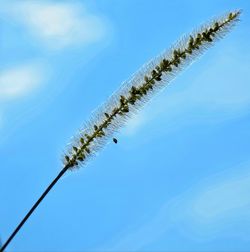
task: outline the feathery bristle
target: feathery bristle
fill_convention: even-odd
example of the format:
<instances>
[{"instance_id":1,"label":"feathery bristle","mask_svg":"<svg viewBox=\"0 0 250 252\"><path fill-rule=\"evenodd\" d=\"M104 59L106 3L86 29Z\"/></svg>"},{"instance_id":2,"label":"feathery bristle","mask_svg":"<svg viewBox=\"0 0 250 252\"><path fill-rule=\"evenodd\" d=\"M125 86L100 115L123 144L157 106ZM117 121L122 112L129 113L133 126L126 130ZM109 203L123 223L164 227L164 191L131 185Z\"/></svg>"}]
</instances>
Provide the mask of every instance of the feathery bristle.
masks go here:
<instances>
[{"instance_id":1,"label":"feathery bristle","mask_svg":"<svg viewBox=\"0 0 250 252\"><path fill-rule=\"evenodd\" d=\"M186 66L190 64L217 40L223 37L236 23L239 19L240 11L237 11L229 13L222 17L202 26L199 30L194 32L190 36L185 36L172 46L170 50L165 51L157 57L145 65L128 80L124 82L118 90L101 106L93 114L90 120L86 123L84 127L75 138L74 143L71 144L68 154L64 156L64 165L70 169L75 168L81 164L85 164L89 157L97 153L120 127L147 101L151 98L155 91L159 90L166 86L169 82L175 78L176 74Z\"/></svg>"}]
</instances>

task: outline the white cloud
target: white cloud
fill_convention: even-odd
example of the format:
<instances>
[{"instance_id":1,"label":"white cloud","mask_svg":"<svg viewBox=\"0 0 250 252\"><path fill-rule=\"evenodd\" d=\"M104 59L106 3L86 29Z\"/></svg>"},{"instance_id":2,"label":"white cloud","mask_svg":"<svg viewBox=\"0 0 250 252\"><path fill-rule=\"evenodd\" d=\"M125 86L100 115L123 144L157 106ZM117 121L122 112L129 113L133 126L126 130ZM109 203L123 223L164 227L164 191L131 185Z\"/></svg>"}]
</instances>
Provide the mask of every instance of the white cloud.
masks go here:
<instances>
[{"instance_id":1,"label":"white cloud","mask_svg":"<svg viewBox=\"0 0 250 252\"><path fill-rule=\"evenodd\" d=\"M122 128L122 134L127 135L134 135L140 127L146 123L147 118L144 114L144 111L142 111L142 112L135 115L131 118L129 120L127 124L123 130Z\"/></svg>"},{"instance_id":2,"label":"white cloud","mask_svg":"<svg viewBox=\"0 0 250 252\"><path fill-rule=\"evenodd\" d=\"M34 1L18 1L6 7L7 12L24 25L37 37L41 40L48 46L54 49L59 49L74 45L85 45L89 43L97 41L104 36L106 27L105 21L104 19L86 12L82 5L74 3L64 2Z\"/></svg>"},{"instance_id":3,"label":"white cloud","mask_svg":"<svg viewBox=\"0 0 250 252\"><path fill-rule=\"evenodd\" d=\"M0 130L2 127L3 121L2 112L0 110Z\"/></svg>"},{"instance_id":4,"label":"white cloud","mask_svg":"<svg viewBox=\"0 0 250 252\"><path fill-rule=\"evenodd\" d=\"M238 176L225 179L215 183L211 183L207 186L203 186L202 190L198 194L193 201L191 205L195 218L207 223L210 222L217 222L226 218L229 218L236 215L239 216L239 210L246 210L249 212L250 208L250 199L249 195L250 189L250 171L242 176ZM250 218L250 213L248 212L248 214Z\"/></svg>"},{"instance_id":5,"label":"white cloud","mask_svg":"<svg viewBox=\"0 0 250 252\"><path fill-rule=\"evenodd\" d=\"M235 110L244 109L250 105L250 100L249 83L250 79L248 74L250 65L248 61L248 57L244 55L238 50L233 49L229 48L224 48L223 52L216 56L214 59L207 63L207 70L205 70L198 76L190 87L186 92L187 97L190 97L189 100L195 102L193 103L201 104L204 106L208 106L212 109L216 108L217 110L226 109L226 110L231 109Z\"/></svg>"},{"instance_id":6,"label":"white cloud","mask_svg":"<svg viewBox=\"0 0 250 252\"><path fill-rule=\"evenodd\" d=\"M23 65L8 69L4 70L0 73L0 96L2 100L4 99L8 99L20 97L25 95L29 93L39 86L39 84L42 80L42 74L40 68L34 64L32 65Z\"/></svg>"},{"instance_id":7,"label":"white cloud","mask_svg":"<svg viewBox=\"0 0 250 252\"><path fill-rule=\"evenodd\" d=\"M250 90L249 86L250 78L249 71L250 65L248 61L249 54L241 52L241 49L229 48L225 47L211 59L203 64L207 65L201 69L201 72L197 73L197 77L180 78L173 81L178 83L173 83L161 96L151 102L150 106L147 105L140 118L131 121L133 133L135 133L146 124L156 121L162 123L163 120L168 122L165 128L167 131L178 128L176 122L181 120L181 125L200 122L211 123L218 123L241 115L249 111L250 105ZM125 135L130 135L126 130ZM180 84L183 87L175 87ZM139 120L138 124L135 120Z\"/></svg>"},{"instance_id":8,"label":"white cloud","mask_svg":"<svg viewBox=\"0 0 250 252\"><path fill-rule=\"evenodd\" d=\"M181 232L193 239L200 240L211 240L216 239L219 237L236 237L240 240L249 240L249 236L245 235L250 231L249 227L250 221L250 199L249 195L250 187L250 163L238 166L231 170L222 172L204 180L176 199L170 212L175 215L176 219L175 223L179 224L179 228Z\"/></svg>"},{"instance_id":9,"label":"white cloud","mask_svg":"<svg viewBox=\"0 0 250 252\"><path fill-rule=\"evenodd\" d=\"M114 251L126 250L127 251L135 251L142 250L145 246L154 242L160 239L167 239L168 233L174 230L194 240L209 240L225 236L231 237L235 236L239 239L245 240L249 240L247 229L250 231L249 227L250 219L250 199L249 195L250 189L250 162L241 165L217 174L195 185L176 197L168 200L148 221L142 225L133 225L129 231L124 234L120 234L108 243L97 249L97 251L105 250ZM235 229L235 222L238 226L238 229Z\"/></svg>"}]
</instances>

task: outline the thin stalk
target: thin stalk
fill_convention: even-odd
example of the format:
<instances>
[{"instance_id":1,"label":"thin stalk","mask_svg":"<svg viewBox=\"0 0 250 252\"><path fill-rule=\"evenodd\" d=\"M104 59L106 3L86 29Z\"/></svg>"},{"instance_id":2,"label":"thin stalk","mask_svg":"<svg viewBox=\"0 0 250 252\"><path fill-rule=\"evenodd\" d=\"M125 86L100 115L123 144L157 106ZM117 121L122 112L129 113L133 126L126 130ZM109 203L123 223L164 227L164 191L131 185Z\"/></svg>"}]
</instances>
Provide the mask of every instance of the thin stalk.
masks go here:
<instances>
[{"instance_id":1,"label":"thin stalk","mask_svg":"<svg viewBox=\"0 0 250 252\"><path fill-rule=\"evenodd\" d=\"M66 166L59 172L59 173L56 177L50 184L40 197L35 203L32 207L19 224L0 249L0 252L3 252L22 227L29 218L45 197L58 181L65 173L68 169L70 167Z\"/></svg>"}]
</instances>

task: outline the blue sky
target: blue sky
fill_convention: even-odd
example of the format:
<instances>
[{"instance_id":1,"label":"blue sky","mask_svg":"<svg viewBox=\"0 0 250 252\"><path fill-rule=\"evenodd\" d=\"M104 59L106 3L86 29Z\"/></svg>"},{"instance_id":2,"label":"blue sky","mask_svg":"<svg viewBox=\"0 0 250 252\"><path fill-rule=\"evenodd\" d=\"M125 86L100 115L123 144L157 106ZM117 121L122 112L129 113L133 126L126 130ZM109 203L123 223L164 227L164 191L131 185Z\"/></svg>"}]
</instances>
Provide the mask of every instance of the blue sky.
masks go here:
<instances>
[{"instance_id":1,"label":"blue sky","mask_svg":"<svg viewBox=\"0 0 250 252\"><path fill-rule=\"evenodd\" d=\"M156 97L117 134L118 144L110 144L86 166L77 171L67 173L48 196L9 246L9 251L248 251L250 246L249 230L250 216L250 140L250 106L249 19L250 2L241 0L235 1L222 0L156 1L147 0L105 1L20 1L0 0L0 156L1 160L0 193L1 202L0 213L0 236L3 243L40 194L62 168L61 158L66 145L95 108L102 103L128 78L143 64L169 46L181 36L212 17L237 8L243 9L242 22L224 39L220 41L201 58L174 80L171 85Z\"/></svg>"}]
</instances>

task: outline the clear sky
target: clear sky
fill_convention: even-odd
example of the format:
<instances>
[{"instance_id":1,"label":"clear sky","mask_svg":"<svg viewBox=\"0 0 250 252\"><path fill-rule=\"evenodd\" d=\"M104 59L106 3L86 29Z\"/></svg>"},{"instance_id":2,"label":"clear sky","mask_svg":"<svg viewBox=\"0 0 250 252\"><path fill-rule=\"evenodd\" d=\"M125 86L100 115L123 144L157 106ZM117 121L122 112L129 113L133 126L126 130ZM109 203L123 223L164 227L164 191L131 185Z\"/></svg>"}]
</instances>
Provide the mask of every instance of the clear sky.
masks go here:
<instances>
[{"instance_id":1,"label":"clear sky","mask_svg":"<svg viewBox=\"0 0 250 252\"><path fill-rule=\"evenodd\" d=\"M118 145L111 143L85 167L77 171L67 173L39 207L9 246L7 251L176 251L249 251L250 245L250 111L250 29L250 2L245 0L188 0L126 0L46 1L0 0L0 200L0 238L4 242L41 193L62 168L62 154L70 140L95 108L102 103L128 78L144 63L168 47L183 34L191 31L204 22L229 10L243 9L242 22L224 39L219 42L173 81L170 86L157 96L117 134Z\"/></svg>"}]
</instances>

